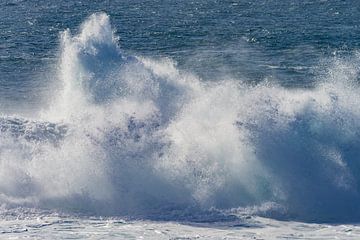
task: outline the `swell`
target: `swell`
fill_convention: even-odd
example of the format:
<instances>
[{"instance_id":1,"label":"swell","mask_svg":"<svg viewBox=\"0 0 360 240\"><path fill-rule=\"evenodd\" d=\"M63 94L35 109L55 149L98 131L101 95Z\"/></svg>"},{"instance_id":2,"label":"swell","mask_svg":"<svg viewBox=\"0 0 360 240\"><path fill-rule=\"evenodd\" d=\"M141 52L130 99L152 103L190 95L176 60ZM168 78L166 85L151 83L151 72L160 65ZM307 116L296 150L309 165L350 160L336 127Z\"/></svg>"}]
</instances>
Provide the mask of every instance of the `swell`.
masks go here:
<instances>
[{"instance_id":1,"label":"swell","mask_svg":"<svg viewBox=\"0 0 360 240\"><path fill-rule=\"evenodd\" d=\"M94 214L149 217L174 220L181 219L206 219L205 215L220 221L229 216L251 214L314 221L356 221L360 219L359 196L360 119L357 56L347 60L336 60L326 76L315 88L306 90L290 90L265 82L252 87L238 80L230 79L214 82L203 81L190 73L178 70L175 63L169 59L154 60L137 56L127 56L120 48L106 13L98 13L90 16L82 25L78 34L73 36L68 29L62 33L57 79L62 84L54 90L51 107L42 111L37 120L6 116L0 117L0 202L8 208L23 206Z\"/></svg>"}]
</instances>

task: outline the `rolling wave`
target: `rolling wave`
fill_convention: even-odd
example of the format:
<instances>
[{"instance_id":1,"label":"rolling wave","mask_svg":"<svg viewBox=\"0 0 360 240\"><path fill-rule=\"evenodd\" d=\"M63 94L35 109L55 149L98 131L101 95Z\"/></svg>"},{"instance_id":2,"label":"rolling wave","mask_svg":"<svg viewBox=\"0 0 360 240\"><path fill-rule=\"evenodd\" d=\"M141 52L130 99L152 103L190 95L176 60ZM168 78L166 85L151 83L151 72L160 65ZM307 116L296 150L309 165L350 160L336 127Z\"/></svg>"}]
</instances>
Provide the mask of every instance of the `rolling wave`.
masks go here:
<instances>
[{"instance_id":1,"label":"rolling wave","mask_svg":"<svg viewBox=\"0 0 360 240\"><path fill-rule=\"evenodd\" d=\"M179 70L171 59L151 59L138 56L127 56L120 48L106 13L95 13L82 24L79 34L73 36L68 29L62 33L57 79L60 87L55 88L51 106L41 112L36 120L7 116L0 117L0 201L6 208L29 207L95 214L148 217L163 219L191 219L206 215L220 221L225 216L251 214L314 221L353 221L360 219L360 186L360 108L359 87L357 83L358 68L354 61L336 61L326 76L314 89L291 90L265 82L252 87L236 79L213 82L205 81L187 72Z\"/></svg>"}]
</instances>

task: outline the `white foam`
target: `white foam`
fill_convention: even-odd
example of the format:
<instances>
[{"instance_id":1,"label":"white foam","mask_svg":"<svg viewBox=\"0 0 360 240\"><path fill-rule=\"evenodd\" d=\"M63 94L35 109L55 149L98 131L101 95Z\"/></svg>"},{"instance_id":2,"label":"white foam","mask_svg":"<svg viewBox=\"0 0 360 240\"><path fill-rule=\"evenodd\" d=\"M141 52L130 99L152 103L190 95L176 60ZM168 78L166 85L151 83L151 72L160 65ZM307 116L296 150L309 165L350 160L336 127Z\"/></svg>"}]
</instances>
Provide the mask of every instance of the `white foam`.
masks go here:
<instances>
[{"instance_id":1,"label":"white foam","mask_svg":"<svg viewBox=\"0 0 360 240\"><path fill-rule=\"evenodd\" d=\"M206 82L189 73L179 70L171 59L154 60L149 58L128 56L121 52L108 17L104 12L92 15L84 22L78 35L72 35L68 29L62 35L62 51L60 56L58 77L61 87L55 91L52 107L43 111L40 118L47 121L60 122L66 126L66 133L55 133L55 142L41 132L45 137L32 139L28 137L39 134L25 121L14 128L16 124L0 125L1 136L0 140L0 190L2 202L11 205L22 205L109 214L152 216L163 216L180 209L192 208L196 212L216 208L222 210L252 206L262 206L268 202L283 206L289 216L309 220L356 219L360 215L358 187L360 176L358 170L360 116L358 92L359 88L355 82L358 72L356 65L349 61L335 61L324 81L312 90L290 90L268 83L249 86L239 80L226 80L215 82ZM38 126L48 126L39 121Z\"/></svg>"}]
</instances>

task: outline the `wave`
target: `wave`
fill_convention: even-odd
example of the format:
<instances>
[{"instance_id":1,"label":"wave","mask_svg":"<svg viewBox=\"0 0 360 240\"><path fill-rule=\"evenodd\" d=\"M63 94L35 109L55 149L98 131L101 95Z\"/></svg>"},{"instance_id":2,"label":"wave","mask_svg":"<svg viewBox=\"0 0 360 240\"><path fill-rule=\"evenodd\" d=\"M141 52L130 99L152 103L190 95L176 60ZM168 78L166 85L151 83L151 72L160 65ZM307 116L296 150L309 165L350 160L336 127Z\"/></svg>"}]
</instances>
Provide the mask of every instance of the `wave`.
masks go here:
<instances>
[{"instance_id":1,"label":"wave","mask_svg":"<svg viewBox=\"0 0 360 240\"><path fill-rule=\"evenodd\" d=\"M357 60L335 60L323 80L313 89L288 89L266 82L251 86L239 80L206 81L188 72L179 70L171 59L154 59L127 55L121 49L106 13L97 13L90 16L82 25L78 34L73 36L68 29L62 33L57 78L60 84L55 87L51 105L32 120L11 116L0 117L0 201L5 208L26 207L105 215L134 216L145 218L154 217L161 219L204 219L206 214L216 220L221 220L226 216L249 214L313 221L355 221L360 219L359 195L360 171L360 110Z\"/></svg>"}]
</instances>

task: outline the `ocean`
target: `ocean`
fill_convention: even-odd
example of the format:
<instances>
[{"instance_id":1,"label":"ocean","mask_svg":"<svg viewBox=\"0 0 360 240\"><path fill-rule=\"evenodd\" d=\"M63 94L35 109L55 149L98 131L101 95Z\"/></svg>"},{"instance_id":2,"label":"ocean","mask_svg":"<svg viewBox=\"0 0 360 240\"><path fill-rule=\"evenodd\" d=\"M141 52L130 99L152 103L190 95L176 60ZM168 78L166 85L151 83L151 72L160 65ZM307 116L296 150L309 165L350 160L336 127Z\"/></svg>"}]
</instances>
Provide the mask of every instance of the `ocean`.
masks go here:
<instances>
[{"instance_id":1,"label":"ocean","mask_svg":"<svg viewBox=\"0 0 360 240\"><path fill-rule=\"evenodd\" d=\"M276 239L358 239L360 235L360 80L360 1L322 0L315 1L237 0L178 0L57 1L1 0L0 5L0 239Z\"/></svg>"}]
</instances>

